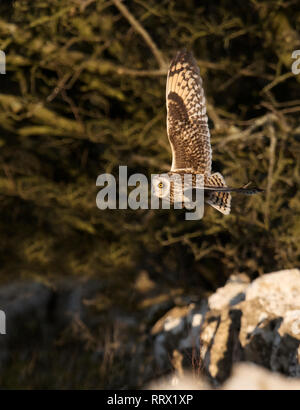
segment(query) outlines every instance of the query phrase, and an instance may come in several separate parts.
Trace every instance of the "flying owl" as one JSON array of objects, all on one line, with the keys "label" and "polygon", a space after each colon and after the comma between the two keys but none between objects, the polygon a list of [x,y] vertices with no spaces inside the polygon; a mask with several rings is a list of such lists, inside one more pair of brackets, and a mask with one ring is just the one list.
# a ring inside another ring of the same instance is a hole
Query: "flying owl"
[{"label": "flying owl", "polygon": [[152,188],[156,197],[163,198],[168,191],[170,202],[174,202],[174,194],[170,185],[170,177],[177,175],[182,176],[188,174],[192,175],[192,180],[194,185],[196,175],[201,174],[204,180],[204,197],[206,202],[225,215],[229,214],[231,209],[231,191],[247,194],[253,194],[263,191],[258,188],[247,189],[248,184],[241,188],[233,188],[227,187],[224,177],[219,172],[211,173],[212,153],[206,108],[206,103],[199,68],[191,52],[184,50],[178,52],[169,67],[166,88],[167,122],[167,132],[172,152],[172,165],[169,173],[157,175],[152,182]]}]

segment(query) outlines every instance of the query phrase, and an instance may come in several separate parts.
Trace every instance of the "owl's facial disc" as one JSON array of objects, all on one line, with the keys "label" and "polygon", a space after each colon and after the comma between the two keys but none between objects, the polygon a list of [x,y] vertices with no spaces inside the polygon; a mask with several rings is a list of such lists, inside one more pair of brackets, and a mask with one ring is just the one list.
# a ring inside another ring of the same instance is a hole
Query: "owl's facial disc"
[{"label": "owl's facial disc", "polygon": [[152,183],[152,188],[154,195],[160,198],[166,198],[169,196],[170,192],[170,181],[168,177],[169,176],[157,175],[153,178]]}]

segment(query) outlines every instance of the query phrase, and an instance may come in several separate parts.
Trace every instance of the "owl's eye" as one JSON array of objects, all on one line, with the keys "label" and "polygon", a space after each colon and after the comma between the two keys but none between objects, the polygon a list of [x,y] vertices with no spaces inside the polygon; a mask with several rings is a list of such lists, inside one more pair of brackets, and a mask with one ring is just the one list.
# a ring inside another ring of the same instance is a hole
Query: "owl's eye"
[{"label": "owl's eye", "polygon": [[159,188],[163,188],[163,183],[161,181],[158,185]]}]

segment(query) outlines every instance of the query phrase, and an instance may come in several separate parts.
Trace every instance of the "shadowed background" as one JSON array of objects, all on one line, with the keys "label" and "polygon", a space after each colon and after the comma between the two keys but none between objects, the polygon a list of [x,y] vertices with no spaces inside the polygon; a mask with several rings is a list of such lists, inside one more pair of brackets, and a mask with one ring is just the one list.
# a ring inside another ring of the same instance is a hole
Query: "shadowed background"
[{"label": "shadowed background", "polygon": [[[2,286],[21,286],[28,282],[41,284],[54,292],[47,302],[46,319],[55,322],[54,310],[60,316],[56,292],[59,286],[93,288],[95,294],[84,299],[86,308],[94,311],[97,327],[75,314],[68,325],[62,324],[49,345],[50,336],[43,333],[41,347],[26,339],[26,334],[35,335],[41,324],[22,324],[26,329],[9,345],[13,355],[9,354],[0,373],[1,385],[8,387],[126,387],[128,351],[122,363],[114,359],[114,343],[123,344],[116,334],[115,312],[130,312],[138,316],[139,338],[164,309],[160,309],[148,320],[144,310],[162,301],[171,307],[181,298],[199,297],[215,290],[233,273],[244,273],[253,278],[270,271],[295,267],[299,261],[300,245],[300,176],[299,77],[291,72],[293,50],[300,49],[300,15],[297,1],[172,1],[136,0],[123,2],[117,1],[70,0],[34,1],[17,0],[0,2],[0,49],[6,52],[6,75],[0,75],[0,129],[1,265],[0,282]],[[140,172],[148,176],[170,169],[171,154],[166,132],[165,87],[168,62],[182,46],[192,50],[199,64],[206,94],[213,153],[213,170],[222,172],[229,186],[241,186],[250,180],[266,190],[264,194],[248,197],[233,196],[231,216],[224,216],[208,206],[201,221],[185,221],[183,212],[163,210],[98,210],[96,206],[96,179],[99,174],[107,172],[118,176],[118,165],[128,165],[128,174]],[[147,299],[148,290],[154,293]]]}]

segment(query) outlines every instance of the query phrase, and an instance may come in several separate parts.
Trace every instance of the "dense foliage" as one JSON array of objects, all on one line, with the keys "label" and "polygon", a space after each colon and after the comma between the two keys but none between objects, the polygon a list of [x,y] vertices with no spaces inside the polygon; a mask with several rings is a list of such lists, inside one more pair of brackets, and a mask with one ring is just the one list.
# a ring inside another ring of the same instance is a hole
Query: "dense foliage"
[{"label": "dense foliage", "polygon": [[[20,278],[33,278],[49,283],[61,277],[102,278],[108,285],[110,298],[129,304],[132,299],[136,278],[141,271],[146,271],[153,281],[168,287],[182,287],[185,292],[211,290],[221,285],[230,274],[240,272],[254,277],[265,272],[297,266],[300,252],[300,175],[299,76],[292,73],[292,51],[300,48],[300,15],[297,1],[231,1],[193,0],[175,1],[136,0],[121,2],[117,0],[17,0],[0,2],[0,49],[6,52],[6,75],[0,75],[0,115],[1,277],[1,283]],[[118,165],[127,165],[129,174],[140,172],[148,176],[168,169],[172,157],[166,134],[165,84],[168,62],[182,46],[191,49],[199,63],[206,93],[213,151],[213,170],[222,172],[230,186],[241,186],[250,180],[266,190],[264,194],[251,197],[234,196],[231,215],[224,216],[208,206],[201,221],[185,221],[183,211],[161,210],[99,210],[96,206],[96,177],[107,171],[118,177]],[[115,304],[108,298],[108,306]]]}]

